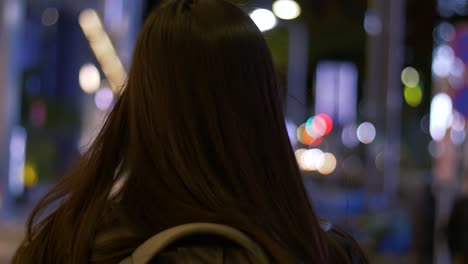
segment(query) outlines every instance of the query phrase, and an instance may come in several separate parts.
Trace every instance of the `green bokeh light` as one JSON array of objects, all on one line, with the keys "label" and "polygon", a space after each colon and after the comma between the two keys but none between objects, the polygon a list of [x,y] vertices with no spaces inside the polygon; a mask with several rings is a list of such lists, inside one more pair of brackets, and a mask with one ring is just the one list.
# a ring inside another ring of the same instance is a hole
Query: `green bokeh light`
[{"label": "green bokeh light", "polygon": [[422,101],[423,95],[421,88],[418,86],[411,87],[407,86],[405,86],[404,91],[404,97],[406,102],[409,106],[416,107],[420,105]]}]

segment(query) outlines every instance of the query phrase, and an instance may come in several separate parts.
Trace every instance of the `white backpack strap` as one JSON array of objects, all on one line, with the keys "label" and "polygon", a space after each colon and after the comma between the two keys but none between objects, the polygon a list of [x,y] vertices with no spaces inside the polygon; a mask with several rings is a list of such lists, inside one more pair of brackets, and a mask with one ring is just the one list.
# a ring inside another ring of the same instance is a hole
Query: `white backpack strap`
[{"label": "white backpack strap", "polygon": [[147,240],[136,249],[131,256],[120,262],[120,264],[144,264],[149,262],[152,258],[163,250],[172,243],[181,238],[184,237],[197,234],[211,234],[226,238],[236,243],[243,248],[248,251],[249,255],[255,260],[255,263],[264,264],[269,263],[268,258],[261,248],[245,234],[238,230],[232,227],[220,224],[204,223],[192,223],[178,226],[165,230],[155,235]]}]

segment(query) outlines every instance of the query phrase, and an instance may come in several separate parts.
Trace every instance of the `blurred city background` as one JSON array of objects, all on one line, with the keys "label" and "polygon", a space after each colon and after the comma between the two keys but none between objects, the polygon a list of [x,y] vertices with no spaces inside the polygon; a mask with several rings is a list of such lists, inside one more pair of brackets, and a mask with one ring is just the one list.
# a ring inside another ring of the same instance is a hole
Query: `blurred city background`
[{"label": "blurred city background", "polygon": [[[452,263],[449,248],[463,246],[463,241],[448,243],[451,234],[465,232],[455,224],[463,213],[464,196],[468,194],[468,145],[465,141],[468,104],[468,0],[244,0],[242,5],[263,32],[272,52],[280,80],[287,89],[285,96],[286,125],[313,204],[320,216],[344,228],[359,241],[374,263]],[[7,263],[23,235],[23,225],[31,208],[55,181],[63,175],[92,139],[115,100],[118,89],[125,79],[135,40],[145,18],[158,0],[0,0],[0,263]],[[459,204],[462,213],[453,214],[454,204]]]}]

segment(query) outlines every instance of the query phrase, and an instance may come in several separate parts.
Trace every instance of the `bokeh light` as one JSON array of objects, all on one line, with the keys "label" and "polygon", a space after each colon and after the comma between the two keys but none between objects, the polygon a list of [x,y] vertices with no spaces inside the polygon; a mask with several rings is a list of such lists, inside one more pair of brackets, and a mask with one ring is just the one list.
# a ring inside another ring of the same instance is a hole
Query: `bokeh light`
[{"label": "bokeh light", "polygon": [[415,68],[411,67],[407,67],[402,71],[401,76],[402,83],[406,86],[410,87],[414,87],[417,85],[418,85],[420,79],[418,71]]},{"label": "bokeh light", "polygon": [[333,122],[330,116],[322,113],[315,116],[309,118],[306,123],[305,125],[306,133],[313,138],[317,138],[322,137],[328,134],[332,131],[333,126]]},{"label": "bokeh light", "polygon": [[300,169],[306,171],[314,171],[318,169],[318,165],[324,163],[320,160],[323,159],[323,151],[319,149],[315,148],[311,149],[300,149],[296,150],[296,158]]},{"label": "bokeh light", "polygon": [[59,17],[59,13],[57,8],[46,8],[43,12],[41,17],[41,21],[44,26],[51,26],[57,23]]},{"label": "bokeh light", "polygon": [[443,93],[439,93],[434,96],[431,103],[429,129],[431,137],[436,141],[441,141],[445,136],[447,128],[451,125],[453,118],[452,100],[447,94]]},{"label": "bokeh light", "polygon": [[84,92],[88,93],[88,94],[96,92],[99,88],[101,79],[99,71],[94,64],[89,63],[82,66],[79,72],[79,82],[80,86]]},{"label": "bokeh light", "polygon": [[452,70],[453,64],[455,60],[455,57],[453,49],[449,46],[444,44],[439,46],[434,50],[433,57],[432,70],[435,75],[439,77],[448,77],[448,76]]},{"label": "bokeh light", "polygon": [[465,82],[465,70],[466,66],[464,62],[459,58],[455,58],[450,72],[448,77],[448,81],[451,87],[457,89],[462,88]]},{"label": "bokeh light", "polygon": [[273,3],[272,9],[275,15],[280,18],[286,20],[291,20],[297,18],[301,13],[301,8],[300,6],[296,1],[292,0],[278,0]]},{"label": "bokeh light", "polygon": [[26,166],[24,168],[24,177],[23,181],[25,186],[30,188],[36,185],[38,181],[38,176],[36,170],[32,165],[28,164],[26,164]]},{"label": "bokeh light", "polygon": [[451,128],[457,130],[464,130],[466,125],[466,122],[464,117],[461,113],[457,111],[453,111],[452,116]]},{"label": "bokeh light", "polygon": [[411,86],[405,86],[404,91],[404,97],[406,102],[409,106],[416,107],[420,105],[423,97],[422,90],[419,86],[409,87]]},{"label": "bokeh light", "polygon": [[104,111],[108,110],[111,106],[113,102],[114,96],[112,90],[106,87],[101,87],[96,93],[94,99],[96,107],[101,110]]},{"label": "bokeh light", "polygon": [[431,133],[429,131],[429,115],[425,115],[421,118],[420,123],[420,127],[422,131],[426,134],[427,134]]},{"label": "bokeh light", "polygon": [[311,137],[306,133],[308,132],[304,131],[303,138],[304,141],[306,145],[313,147],[320,145],[322,143],[323,139],[322,137],[316,138]]},{"label": "bokeh light", "polygon": [[431,156],[435,158],[438,158],[442,156],[445,152],[445,146],[442,144],[438,144],[437,142],[433,141],[431,141],[428,145],[428,151]]},{"label": "bokeh light", "polygon": [[320,145],[323,139],[322,137],[313,137],[308,133],[307,132],[306,128],[306,124],[302,124],[297,130],[297,137],[299,141],[300,142],[305,145],[311,146],[313,146],[311,147]]},{"label": "bokeh light", "polygon": [[270,10],[264,9],[255,9],[250,15],[251,19],[252,19],[259,29],[261,32],[270,30],[276,26],[277,22],[277,20],[275,16]]},{"label": "bokeh light", "polygon": [[433,34],[434,40],[437,42],[449,42],[453,40],[455,36],[455,27],[451,24],[447,22],[442,22],[434,29]]},{"label": "bokeh light", "polygon": [[382,171],[384,170],[384,161],[385,163],[384,156],[384,152],[382,151],[378,153],[375,158],[375,164],[376,168]]},{"label": "bokeh light", "polygon": [[301,124],[297,129],[296,136],[299,142],[303,144],[305,144],[303,139],[303,135],[305,130],[305,124]]},{"label": "bokeh light", "polygon": [[376,13],[371,11],[367,11],[365,14],[364,21],[364,28],[366,32],[367,33],[372,36],[376,36],[380,34],[382,31],[382,22],[380,16]]},{"label": "bokeh light", "polygon": [[376,130],[374,126],[374,125],[369,122],[365,122],[360,125],[359,126],[357,130],[357,137],[360,142],[364,144],[369,144],[374,141],[374,140],[376,136]]},{"label": "bokeh light", "polygon": [[462,145],[465,140],[466,135],[465,130],[451,129],[450,132],[450,139],[453,144],[458,145]]},{"label": "bokeh light", "polygon": [[295,152],[295,154],[296,160],[298,164],[300,169],[303,170],[305,170],[305,167],[303,165],[302,158],[302,154],[306,151],[308,150],[306,149],[300,148],[302,149],[297,149]]},{"label": "bokeh light", "polygon": [[332,131],[333,127],[333,122],[332,118],[328,115],[324,113],[321,113],[315,116],[316,119],[322,120],[321,124],[322,123],[325,123],[325,131],[324,135],[327,135]]},{"label": "bokeh light", "polygon": [[324,153],[322,156],[322,161],[319,167],[317,168],[320,173],[326,175],[330,174],[334,171],[335,171],[337,163],[336,159],[334,155],[330,153]]},{"label": "bokeh light", "polygon": [[317,170],[320,166],[322,166],[324,162],[324,158],[322,150],[315,148],[304,151],[301,156],[300,159],[302,163],[302,167],[307,171],[313,171]]},{"label": "bokeh light", "polygon": [[321,119],[322,118],[310,117],[305,124],[305,128],[308,135],[314,138],[316,138],[324,136],[326,131],[326,125],[325,120]]},{"label": "bokeh light", "polygon": [[356,130],[357,130],[356,126],[352,125],[348,125],[344,127],[342,132],[341,137],[343,143],[346,147],[351,148],[356,147],[359,143],[359,141],[357,137]]},{"label": "bokeh light", "polygon": [[463,78],[464,76],[466,66],[462,59],[458,58],[455,58],[453,64],[451,68],[450,75],[453,77],[459,78]]},{"label": "bokeh light", "polygon": [[453,111],[452,114],[452,118],[450,134],[450,139],[452,143],[456,145],[460,145],[464,143],[466,136],[465,128],[466,124],[465,118],[461,113],[457,111]]}]

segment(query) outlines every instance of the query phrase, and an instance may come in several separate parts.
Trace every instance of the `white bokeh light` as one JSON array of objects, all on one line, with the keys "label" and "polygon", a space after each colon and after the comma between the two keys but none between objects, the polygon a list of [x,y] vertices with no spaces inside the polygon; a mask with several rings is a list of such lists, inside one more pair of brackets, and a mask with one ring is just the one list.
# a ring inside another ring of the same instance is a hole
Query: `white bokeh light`
[{"label": "white bokeh light", "polygon": [[447,128],[452,124],[453,116],[452,100],[447,94],[443,93],[439,93],[434,96],[431,103],[430,114],[430,134],[432,138],[436,141],[441,141],[444,137],[446,133]]},{"label": "white bokeh light", "polygon": [[89,93],[93,93],[97,91],[99,89],[101,78],[99,71],[94,64],[89,63],[82,66],[79,72],[79,82],[80,86],[84,92]]},{"label": "white bokeh light", "polygon": [[297,149],[295,152],[295,154],[296,160],[298,164],[300,169],[302,170],[306,170],[305,169],[304,165],[302,161],[302,156],[305,151],[308,151],[305,149],[300,148],[302,149]]},{"label": "white bokeh light", "polygon": [[315,171],[324,166],[324,164],[326,161],[326,157],[323,152],[323,151],[317,148],[312,148],[314,149],[299,149],[295,151],[295,155],[299,166],[301,170],[306,171]]},{"label": "white bokeh light", "polygon": [[369,122],[365,122],[360,125],[359,126],[357,130],[357,137],[360,142],[364,144],[369,144],[374,141],[374,140],[376,136],[376,130],[374,126],[374,125]]},{"label": "white bokeh light", "polygon": [[318,167],[318,171],[322,174],[326,175],[330,174],[334,171],[335,171],[337,163],[336,158],[332,153],[324,153],[322,156],[323,162]]},{"label": "white bokeh light", "polygon": [[301,8],[299,4],[293,0],[279,0],[274,2],[272,8],[275,15],[280,18],[286,20],[291,20],[297,18],[301,13]]},{"label": "white bokeh light", "polygon": [[323,152],[319,149],[315,148],[314,149],[310,149],[302,153],[302,155],[301,159],[304,169],[308,171],[313,171],[318,169],[323,164],[324,160]]},{"label": "white bokeh light", "polygon": [[271,29],[275,27],[277,23],[277,20],[275,16],[270,10],[264,9],[255,9],[250,15],[251,19],[252,19],[259,29],[261,32],[266,31]]}]

